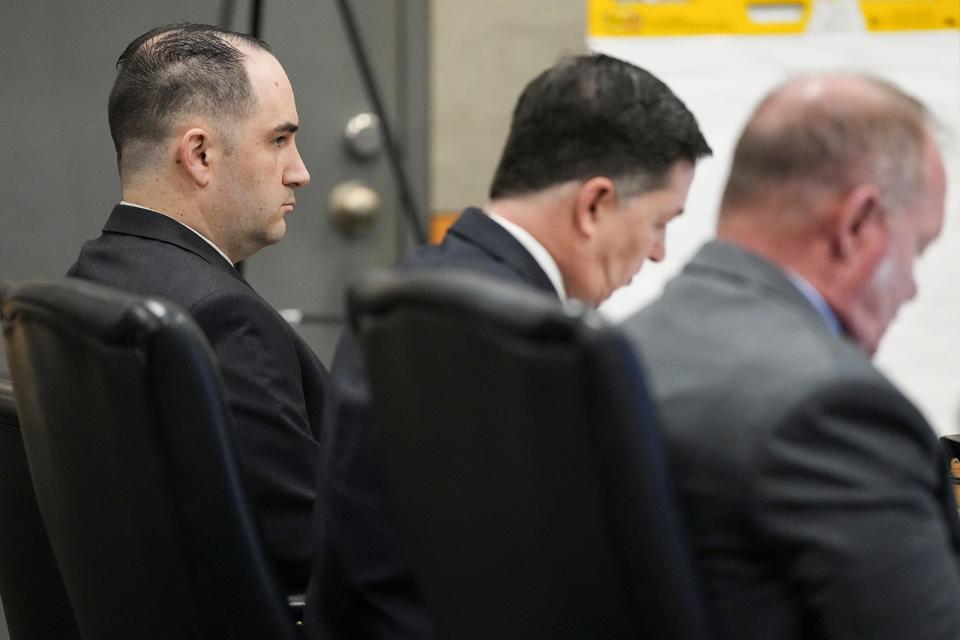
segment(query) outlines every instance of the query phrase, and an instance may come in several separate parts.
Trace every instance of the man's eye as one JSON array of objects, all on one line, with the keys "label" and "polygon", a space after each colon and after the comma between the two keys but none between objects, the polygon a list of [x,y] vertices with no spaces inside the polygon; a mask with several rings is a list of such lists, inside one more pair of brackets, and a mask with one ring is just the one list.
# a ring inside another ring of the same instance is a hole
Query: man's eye
[{"label": "man's eye", "polygon": [[278,146],[280,146],[285,143],[288,138],[288,136],[284,135],[285,136],[280,136],[274,139],[272,142]]}]

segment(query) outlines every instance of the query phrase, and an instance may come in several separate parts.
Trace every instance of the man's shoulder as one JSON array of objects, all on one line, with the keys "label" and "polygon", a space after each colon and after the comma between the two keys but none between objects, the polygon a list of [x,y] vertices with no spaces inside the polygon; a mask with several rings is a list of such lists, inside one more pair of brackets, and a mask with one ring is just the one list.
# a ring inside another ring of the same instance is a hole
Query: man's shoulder
[{"label": "man's shoulder", "polygon": [[403,271],[447,268],[474,271],[512,279],[519,279],[513,270],[504,261],[499,259],[477,246],[463,242],[451,241],[442,246],[434,245],[422,248],[412,253],[397,267]]},{"label": "man's shoulder", "polygon": [[209,260],[177,244],[160,240],[136,236],[105,233],[99,237],[86,243],[81,250],[77,260],[69,270],[68,275],[95,281],[143,295],[162,296],[188,308],[197,300],[217,291],[234,291],[241,294],[250,289],[242,281],[231,273],[229,264],[212,264]]},{"label": "man's shoulder", "polygon": [[140,295],[160,298],[172,302],[187,311],[213,344],[226,335],[242,335],[254,337],[286,352],[289,345],[295,345],[294,333],[285,320],[226,264],[220,265],[174,244],[153,239],[121,235],[106,234],[87,243],[68,275],[93,281]]},{"label": "man's shoulder", "polygon": [[541,275],[544,283],[539,282],[540,268],[529,254],[503,227],[489,219],[483,211],[477,208],[470,207],[465,210],[440,243],[421,246],[412,251],[397,267],[402,271],[425,269],[451,269],[472,271],[519,283],[525,283],[537,288],[542,285],[552,289],[545,274]]},{"label": "man's shoulder", "polygon": [[704,358],[717,357],[713,364],[732,367],[737,364],[759,366],[766,364],[783,370],[785,376],[823,376],[834,370],[840,375],[868,375],[873,369],[865,355],[848,341],[836,335],[810,303],[787,282],[778,289],[751,282],[689,273],[685,271],[667,285],[661,297],[626,320],[623,327],[637,347],[662,350],[664,359],[679,351],[697,353]]},{"label": "man's shoulder", "polygon": [[481,246],[455,238],[451,238],[440,245],[430,245],[419,248],[406,257],[397,268],[402,271],[408,271],[428,269],[440,269],[465,270],[482,273],[495,277],[523,283],[523,280],[512,265]]},{"label": "man's shoulder", "polygon": [[809,398],[812,394],[869,388],[878,393],[900,395],[864,353],[844,338],[834,335],[823,321],[791,299],[780,299],[752,289],[684,278],[669,285],[663,297],[624,322],[624,330],[648,366],[654,394],[666,405],[665,415],[686,423],[722,419],[730,423],[730,429],[765,430]]}]

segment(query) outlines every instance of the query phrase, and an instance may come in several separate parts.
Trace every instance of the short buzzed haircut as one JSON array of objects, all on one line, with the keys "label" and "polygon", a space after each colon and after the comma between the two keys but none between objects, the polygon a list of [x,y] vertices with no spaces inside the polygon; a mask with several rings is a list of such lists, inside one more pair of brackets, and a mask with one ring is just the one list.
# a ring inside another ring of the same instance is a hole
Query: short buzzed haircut
[{"label": "short buzzed haircut", "polygon": [[530,82],[523,91],[514,110],[510,132],[490,189],[490,199],[527,195],[569,181],[604,176],[618,182],[618,195],[622,197],[661,187],[666,183],[670,169],[678,160],[693,162],[712,153],[694,116],[666,85],[650,73],[632,64],[606,55],[591,54],[565,58]]},{"label": "short buzzed haircut", "polygon": [[140,36],[128,45],[117,61],[118,74],[111,92],[108,105],[109,124],[121,173],[135,170],[150,160],[159,142],[167,138],[177,117],[182,114],[198,114],[241,119],[250,113],[256,99],[245,68],[245,57],[240,45],[271,51],[266,43],[252,36],[207,25],[183,23],[158,27]]},{"label": "short buzzed haircut", "polygon": [[[721,215],[734,212],[741,206],[776,193],[783,200],[808,208],[820,194],[845,193],[861,182],[874,182],[880,188],[884,206],[891,211],[899,211],[921,193],[923,187],[922,158],[933,119],[922,103],[887,81],[863,74],[839,74],[835,76],[801,76],[775,90],[760,103],[748,122],[736,146],[729,176],[722,202]],[[870,90],[856,96],[814,99],[781,99],[792,86],[829,77],[846,78],[861,83]]]}]

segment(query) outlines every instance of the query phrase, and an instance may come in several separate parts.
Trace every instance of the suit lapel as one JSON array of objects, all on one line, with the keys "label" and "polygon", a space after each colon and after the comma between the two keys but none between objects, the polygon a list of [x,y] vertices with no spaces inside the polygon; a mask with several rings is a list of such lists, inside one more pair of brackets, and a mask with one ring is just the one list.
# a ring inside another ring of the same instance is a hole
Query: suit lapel
[{"label": "suit lapel", "polygon": [[140,237],[173,245],[196,255],[214,267],[229,273],[238,280],[247,284],[239,272],[228,263],[212,246],[190,229],[165,215],[137,207],[116,204],[102,232]]},{"label": "suit lapel", "polygon": [[497,261],[507,265],[524,281],[538,289],[556,295],[556,290],[549,278],[529,252],[508,232],[501,226],[489,218],[482,210],[470,207],[464,210],[457,222],[450,228],[449,233],[477,247]]}]

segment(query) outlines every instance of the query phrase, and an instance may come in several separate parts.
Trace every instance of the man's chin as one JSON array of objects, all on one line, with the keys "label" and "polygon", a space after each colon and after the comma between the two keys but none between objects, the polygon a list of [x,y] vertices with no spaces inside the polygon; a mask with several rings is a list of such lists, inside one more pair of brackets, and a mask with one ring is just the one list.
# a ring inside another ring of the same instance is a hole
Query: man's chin
[{"label": "man's chin", "polygon": [[877,330],[865,332],[861,334],[852,336],[855,343],[872,359],[878,351],[884,331],[877,328]]},{"label": "man's chin", "polygon": [[269,231],[266,238],[266,245],[270,245],[278,243],[283,240],[286,234],[286,225],[285,221],[282,217],[275,226],[273,226]]}]

